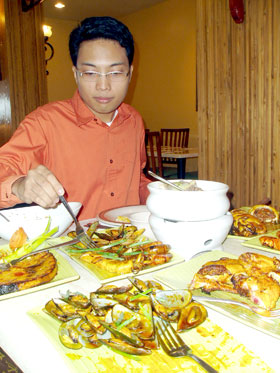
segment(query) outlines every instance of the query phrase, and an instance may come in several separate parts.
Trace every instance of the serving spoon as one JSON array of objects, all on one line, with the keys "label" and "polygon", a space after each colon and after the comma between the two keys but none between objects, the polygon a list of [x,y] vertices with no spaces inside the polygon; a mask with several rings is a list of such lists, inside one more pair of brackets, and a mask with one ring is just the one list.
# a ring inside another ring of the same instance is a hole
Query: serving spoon
[{"label": "serving spoon", "polygon": [[148,172],[151,176],[160,181],[174,188],[175,189],[182,191],[186,191],[185,190],[177,185],[174,184],[168,180],[165,179],[161,177],[149,170],[148,171]]}]

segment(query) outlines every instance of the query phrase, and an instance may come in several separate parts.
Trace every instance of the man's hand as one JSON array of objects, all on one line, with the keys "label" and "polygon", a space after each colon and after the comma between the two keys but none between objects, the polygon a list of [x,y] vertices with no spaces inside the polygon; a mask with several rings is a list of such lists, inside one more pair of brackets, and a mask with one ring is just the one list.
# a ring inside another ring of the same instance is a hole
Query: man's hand
[{"label": "man's hand", "polygon": [[30,170],[26,176],[19,179],[15,181],[12,185],[12,193],[25,203],[30,204],[34,202],[44,208],[53,207],[59,202],[58,196],[64,194],[64,190],[62,185],[58,181],[52,172],[42,165],[39,165],[37,168]]}]

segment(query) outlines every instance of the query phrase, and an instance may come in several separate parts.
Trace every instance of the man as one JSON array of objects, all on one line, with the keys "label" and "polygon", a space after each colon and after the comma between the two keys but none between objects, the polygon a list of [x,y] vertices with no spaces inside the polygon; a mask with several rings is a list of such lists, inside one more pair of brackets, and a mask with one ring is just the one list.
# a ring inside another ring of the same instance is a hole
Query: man
[{"label": "man", "polygon": [[35,203],[46,208],[55,206],[59,201],[58,196],[66,194],[68,201],[80,201],[83,205],[80,218],[85,219],[93,217],[102,210],[120,206],[144,203],[148,194],[147,187],[149,180],[144,177],[143,170],[146,160],[144,140],[145,133],[142,119],[139,113],[129,105],[123,103],[133,71],[134,44],[132,35],[124,24],[110,17],[92,17],[86,19],[70,33],[69,48],[73,66],[73,72],[78,88],[72,99],[51,103],[38,108],[24,119],[8,143],[0,149],[0,208],[12,206],[18,203]]}]

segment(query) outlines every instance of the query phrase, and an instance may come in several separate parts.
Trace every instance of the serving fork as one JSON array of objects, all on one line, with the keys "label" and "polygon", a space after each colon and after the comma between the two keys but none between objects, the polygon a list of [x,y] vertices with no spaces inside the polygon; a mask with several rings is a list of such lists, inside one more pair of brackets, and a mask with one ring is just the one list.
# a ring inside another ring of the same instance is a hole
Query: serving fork
[{"label": "serving fork", "polygon": [[86,247],[91,248],[93,249],[97,247],[97,246],[86,233],[81,225],[77,219],[70,206],[66,200],[63,196],[59,196],[59,198],[61,202],[67,210],[73,219],[75,224],[75,229],[77,240],[86,246]]},{"label": "serving fork", "polygon": [[213,368],[203,360],[197,356],[193,354],[190,347],[185,344],[185,343],[169,322],[158,317],[154,317],[156,332],[159,342],[165,353],[172,357],[178,357],[189,356],[194,360],[208,372],[211,373],[218,373],[218,371]]}]

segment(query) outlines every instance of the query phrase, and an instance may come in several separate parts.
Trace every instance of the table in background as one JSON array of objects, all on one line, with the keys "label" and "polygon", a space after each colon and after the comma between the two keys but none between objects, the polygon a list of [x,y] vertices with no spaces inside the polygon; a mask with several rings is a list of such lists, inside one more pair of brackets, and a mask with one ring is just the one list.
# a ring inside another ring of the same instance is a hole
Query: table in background
[{"label": "table in background", "polygon": [[[177,160],[177,175],[178,179],[184,179],[185,177],[186,159],[193,158],[198,158],[199,155],[198,148],[183,148],[179,147],[161,146],[161,156],[164,158],[172,158]],[[147,146],[147,154],[149,157],[149,149]],[[156,151],[155,153],[155,157],[157,155]]]},{"label": "table in background", "polygon": [[[57,297],[60,291],[64,293],[68,290],[83,292],[87,294],[95,289],[100,285],[96,279],[86,270],[64,254],[60,254],[65,256],[80,275],[80,279],[76,281],[40,291],[17,297],[0,301],[0,345],[22,370],[25,373],[47,373],[51,372],[70,373],[69,369],[60,355],[45,335],[38,327],[28,316],[26,312],[37,307],[42,307],[49,299]],[[208,307],[208,316],[214,322],[261,358],[276,372],[280,371],[277,351],[280,350],[280,340],[256,330],[213,310]],[[238,255],[242,252],[249,251],[236,239],[227,239],[223,246],[223,250]],[[151,273],[149,278],[153,278],[153,273]],[[0,239],[0,244],[7,243],[2,241]],[[122,369],[125,372],[124,366]]]}]

